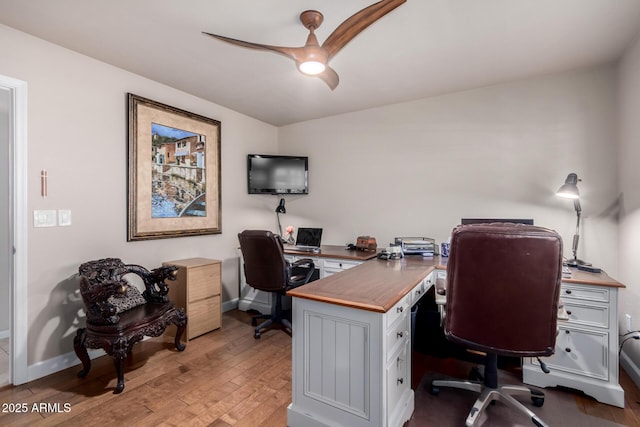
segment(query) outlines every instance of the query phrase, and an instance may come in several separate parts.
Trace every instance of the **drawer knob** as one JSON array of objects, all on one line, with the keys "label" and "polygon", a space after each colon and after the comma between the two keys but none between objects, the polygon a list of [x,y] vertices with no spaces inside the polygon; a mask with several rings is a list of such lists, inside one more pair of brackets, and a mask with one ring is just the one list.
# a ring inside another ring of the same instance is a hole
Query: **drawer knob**
[{"label": "drawer knob", "polygon": [[567,334],[570,334],[570,331],[569,330],[565,330],[566,335]]},{"label": "drawer knob", "polygon": [[565,350],[568,354],[569,353],[571,352],[571,349],[567,347]]},{"label": "drawer knob", "polygon": [[403,384],[404,381],[403,378],[398,378],[397,381],[398,384]]},{"label": "drawer knob", "polygon": [[397,334],[397,338],[403,338],[404,336],[404,332],[400,331],[402,332],[398,332]]},{"label": "drawer knob", "polygon": [[573,292],[569,289],[568,289],[564,292],[567,294],[571,294]]},{"label": "drawer knob", "polygon": [[567,310],[567,314],[570,315],[573,313],[569,310]]},{"label": "drawer knob", "polygon": [[404,312],[403,311],[403,307],[401,306],[397,308],[397,312],[400,313]]}]

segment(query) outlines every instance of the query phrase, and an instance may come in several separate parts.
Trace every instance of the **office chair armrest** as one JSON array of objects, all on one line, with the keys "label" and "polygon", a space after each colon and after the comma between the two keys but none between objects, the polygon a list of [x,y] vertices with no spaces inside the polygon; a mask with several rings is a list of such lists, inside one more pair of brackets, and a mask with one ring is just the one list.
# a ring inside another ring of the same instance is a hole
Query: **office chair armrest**
[{"label": "office chair armrest", "polygon": [[[288,263],[287,269],[288,271],[288,283],[290,287],[296,287],[308,283],[315,269],[315,265],[312,259],[308,258],[303,258],[305,259],[300,259],[292,263]],[[306,270],[305,274],[293,275],[293,268],[301,268]]]}]

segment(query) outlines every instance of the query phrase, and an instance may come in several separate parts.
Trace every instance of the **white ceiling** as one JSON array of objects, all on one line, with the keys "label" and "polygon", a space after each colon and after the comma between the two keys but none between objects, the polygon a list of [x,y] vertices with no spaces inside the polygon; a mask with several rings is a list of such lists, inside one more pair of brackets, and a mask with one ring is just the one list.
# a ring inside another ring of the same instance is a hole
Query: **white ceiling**
[{"label": "white ceiling", "polygon": [[366,29],[333,58],[331,65],[340,76],[340,85],[332,92],[321,79],[300,75],[292,60],[273,53],[232,46],[201,34],[205,31],[263,44],[286,46],[303,46],[308,33],[297,18],[305,9],[316,9],[324,13],[324,24],[316,31],[320,44],[344,20],[375,0],[0,0],[0,22],[65,47],[200,97],[277,126],[543,74],[615,61],[640,32],[640,0],[410,0]]}]

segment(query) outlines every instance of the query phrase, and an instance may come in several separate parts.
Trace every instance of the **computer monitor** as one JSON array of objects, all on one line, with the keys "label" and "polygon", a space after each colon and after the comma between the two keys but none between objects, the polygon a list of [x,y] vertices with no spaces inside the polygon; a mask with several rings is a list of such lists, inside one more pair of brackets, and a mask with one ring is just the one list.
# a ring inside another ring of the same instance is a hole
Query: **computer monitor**
[{"label": "computer monitor", "polygon": [[491,223],[500,223],[498,222],[507,223],[513,223],[530,225],[534,225],[534,219],[518,219],[496,218],[461,218],[461,224],[464,225],[472,224]]}]

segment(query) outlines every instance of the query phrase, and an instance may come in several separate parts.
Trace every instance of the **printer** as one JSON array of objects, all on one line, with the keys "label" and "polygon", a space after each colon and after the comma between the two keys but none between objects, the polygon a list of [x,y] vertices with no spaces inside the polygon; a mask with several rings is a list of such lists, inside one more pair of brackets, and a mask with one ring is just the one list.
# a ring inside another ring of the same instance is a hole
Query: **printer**
[{"label": "printer", "polygon": [[401,247],[404,255],[417,254],[424,256],[432,256],[436,254],[436,247],[434,239],[425,237],[395,237],[394,244]]}]

